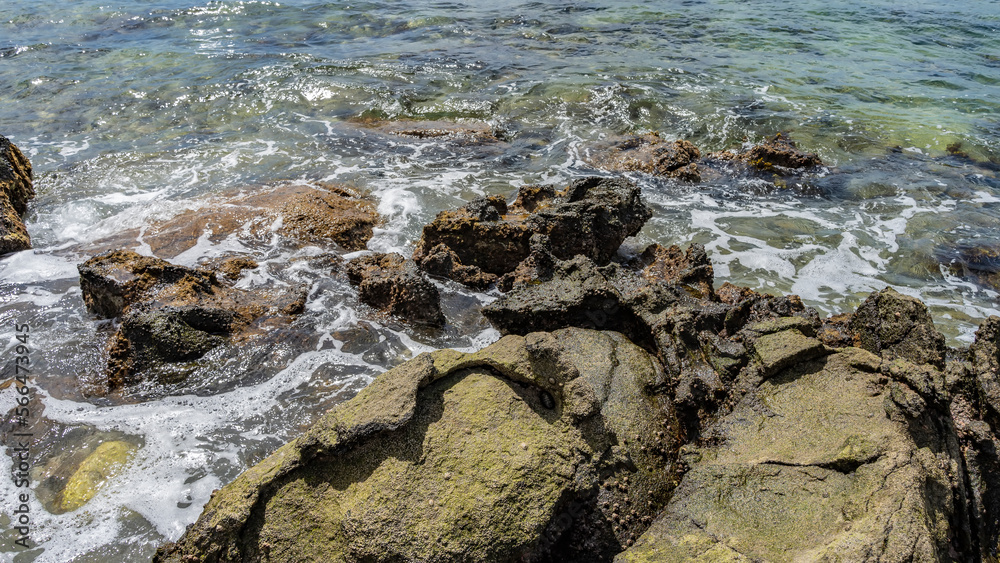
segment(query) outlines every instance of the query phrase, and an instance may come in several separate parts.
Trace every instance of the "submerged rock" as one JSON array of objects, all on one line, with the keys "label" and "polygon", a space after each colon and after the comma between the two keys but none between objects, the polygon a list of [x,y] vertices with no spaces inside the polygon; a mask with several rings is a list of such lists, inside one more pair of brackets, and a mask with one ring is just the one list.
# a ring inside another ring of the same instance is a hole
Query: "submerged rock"
[{"label": "submerged rock", "polygon": [[381,219],[372,200],[362,197],[343,187],[330,184],[288,184],[279,186],[250,189],[204,199],[198,208],[183,212],[167,220],[155,222],[140,229],[130,229],[75,250],[79,252],[97,253],[110,250],[145,247],[154,256],[170,260],[193,248],[202,241],[218,244],[227,239],[234,239],[251,251],[264,252],[278,242],[293,246],[313,245],[346,251],[363,251]]},{"label": "submerged rock", "polygon": [[414,262],[398,254],[374,253],[357,258],[347,263],[347,275],[352,284],[358,286],[359,297],[362,302],[397,317],[412,323],[441,328],[446,322],[440,306],[440,296],[436,287],[424,277]]},{"label": "submerged rock", "polygon": [[[248,290],[238,289],[221,282],[213,271],[175,265],[161,259],[143,256],[131,251],[112,251],[92,258],[79,266],[83,296],[88,311],[102,318],[121,318],[120,324],[109,342],[107,386],[112,390],[137,383],[143,373],[166,364],[196,360],[212,349],[235,338],[244,340],[262,336],[268,328],[286,324],[304,309],[305,293],[302,289],[267,290],[263,289]],[[186,378],[185,369],[168,369],[159,374],[160,382],[175,382]]]},{"label": "submerged rock", "polygon": [[29,161],[18,148],[5,137],[0,134],[0,255],[31,248],[30,237],[21,217],[26,213],[28,203],[35,195],[32,178],[32,169]]},{"label": "submerged rock", "polygon": [[430,225],[425,227],[412,257],[422,269],[479,287],[515,270],[531,253],[533,244],[540,244],[557,259],[569,259],[581,254],[600,264],[607,264],[616,253],[624,239],[637,233],[652,214],[640,199],[640,189],[628,181],[604,178],[585,178],[574,182],[558,193],[554,188],[533,186],[521,188],[514,204],[509,206],[501,196],[478,198],[458,210],[441,212]]},{"label": "submerged rock", "polygon": [[606,561],[634,539],[667,498],[673,485],[668,478],[674,455],[669,429],[676,428],[669,405],[657,395],[663,376],[650,356],[615,333],[573,330],[508,337],[473,355],[444,350],[421,356],[380,376],[354,399],[332,410],[301,436],[215,494],[198,520],[178,542],[160,548],[154,561],[449,561]]},{"label": "submerged rock", "polygon": [[101,487],[119,471],[128,461],[137,448],[134,444],[120,440],[102,442],[86,457],[69,479],[62,493],[57,512],[67,512],[75,510],[81,507],[91,500]]},{"label": "submerged rock", "polygon": [[485,122],[456,122],[437,120],[407,120],[387,121],[375,120],[361,122],[365,126],[383,133],[422,140],[448,140],[453,142],[474,143],[495,143],[500,140],[495,129]]},{"label": "submerged rock", "polygon": [[642,135],[630,137],[611,143],[609,147],[598,150],[590,160],[591,164],[598,168],[614,171],[639,171],[658,176],[670,177],[693,182],[701,181],[701,177],[696,162],[701,156],[699,149],[686,140],[665,141],[656,131]]}]

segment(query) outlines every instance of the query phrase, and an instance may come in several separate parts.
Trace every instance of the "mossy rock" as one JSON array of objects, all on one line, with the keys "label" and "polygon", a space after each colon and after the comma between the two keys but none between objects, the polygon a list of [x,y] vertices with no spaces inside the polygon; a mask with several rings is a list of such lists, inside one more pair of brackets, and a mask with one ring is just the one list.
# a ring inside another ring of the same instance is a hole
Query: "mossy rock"
[{"label": "mossy rock", "polygon": [[[942,561],[970,551],[961,537],[965,507],[957,493],[964,484],[961,464],[945,425],[928,424],[934,411],[903,383],[886,385],[879,358],[858,348],[846,348],[820,359],[799,363],[765,381],[708,431],[717,445],[701,448],[667,508],[635,545],[615,558],[616,563],[658,561]],[[892,388],[899,388],[913,400],[917,420],[889,414],[901,410],[893,404]]]},{"label": "mossy rock", "polygon": [[354,399],[329,412],[308,431],[216,493],[195,525],[176,543],[161,547],[155,561],[502,561],[542,561],[564,556],[577,560],[608,560],[642,531],[670,495],[669,470],[675,458],[675,444],[669,430],[678,427],[668,400],[649,391],[663,387],[663,376],[652,357],[617,333],[569,329],[507,337],[473,355],[446,350],[423,355],[382,375]]},{"label": "mossy rock", "polygon": [[850,320],[849,327],[854,336],[857,345],[888,360],[900,358],[919,364],[930,364],[939,369],[943,369],[945,360],[945,340],[943,335],[934,328],[934,323],[926,306],[916,298],[903,295],[888,287],[879,292],[872,293],[858,309]]},{"label": "mossy rock", "polygon": [[62,493],[58,508],[58,512],[67,512],[75,510],[83,506],[93,498],[102,486],[118,472],[128,461],[136,449],[135,445],[125,441],[116,440],[102,443],[90,454],[84,460],[69,479]]}]

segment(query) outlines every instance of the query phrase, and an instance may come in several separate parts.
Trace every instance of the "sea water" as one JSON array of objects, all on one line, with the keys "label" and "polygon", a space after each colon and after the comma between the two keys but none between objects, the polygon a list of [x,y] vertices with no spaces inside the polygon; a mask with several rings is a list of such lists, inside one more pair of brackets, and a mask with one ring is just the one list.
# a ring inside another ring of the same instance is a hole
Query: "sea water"
[{"label": "sea water", "polygon": [[[705,244],[718,279],[772,293],[794,293],[825,315],[851,311],[871,292],[889,286],[925,301],[952,346],[969,345],[979,321],[999,312],[996,290],[963,273],[963,248],[1000,249],[1000,2],[917,2],[692,0],[631,2],[423,2],[201,1],[7,0],[0,7],[0,132],[20,147],[33,163],[37,195],[25,218],[35,249],[0,258],[0,316],[5,380],[14,375],[15,326],[30,325],[33,405],[66,440],[49,437],[49,449],[78,449],[80,436],[125,437],[139,449],[83,507],[55,516],[30,496],[31,550],[16,546],[16,480],[0,478],[0,558],[6,561],[148,561],[157,545],[176,538],[195,520],[212,492],[291,438],[327,409],[355,394],[380,373],[423,351],[444,347],[478,350],[499,336],[473,312],[496,297],[441,283],[449,326],[433,335],[375,315],[343,280],[308,265],[319,248],[258,248],[261,267],[239,281],[245,288],[265,284],[305,285],[310,293],[303,322],[312,339],[279,370],[239,384],[211,386],[243,368],[233,360],[197,374],[208,383],[193,392],[107,398],[86,391],[102,375],[104,344],[113,326],[86,313],[75,266],[90,256],[80,250],[94,241],[205,205],[212,195],[291,181],[340,183],[372,195],[385,218],[368,249],[411,253],[423,224],[479,195],[509,195],[521,184],[565,182],[598,172],[586,164],[592,147],[617,136],[652,131],[693,142],[704,152],[738,148],[781,132],[822,157],[827,166],[780,186],[763,178],[714,178],[692,184],[631,173],[655,214],[625,253],[650,244]],[[502,140],[485,145],[386,137],[363,127],[371,120],[439,120],[489,125]],[[206,239],[174,261],[190,266],[233,249]],[[14,408],[17,386],[0,389],[0,413]],[[1000,263],[976,265],[995,274]]]}]

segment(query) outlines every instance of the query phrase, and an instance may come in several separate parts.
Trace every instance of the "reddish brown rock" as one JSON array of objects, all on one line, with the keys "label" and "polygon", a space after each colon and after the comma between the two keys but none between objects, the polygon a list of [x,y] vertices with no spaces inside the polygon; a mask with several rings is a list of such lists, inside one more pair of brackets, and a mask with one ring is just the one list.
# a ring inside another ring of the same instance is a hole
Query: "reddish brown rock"
[{"label": "reddish brown rock", "polygon": [[22,218],[27,209],[28,201],[35,197],[32,179],[32,169],[29,161],[18,148],[5,137],[0,136],[0,255],[31,248],[30,238]]},{"label": "reddish brown rock", "polygon": [[232,237],[251,250],[267,250],[273,243],[272,239],[276,233],[294,246],[315,245],[349,251],[364,250],[380,218],[371,199],[358,196],[345,188],[327,184],[317,185],[290,184],[275,187],[261,188],[207,198],[199,208],[186,211],[168,220],[151,224],[141,229],[132,229],[75,250],[88,253],[147,245],[151,253],[160,258],[171,259],[192,248],[202,239],[215,244]]},{"label": "reddish brown rock", "polygon": [[696,162],[701,156],[699,149],[689,142],[684,140],[665,141],[656,131],[638,136],[634,136],[612,143],[610,147],[599,151],[590,159],[590,163],[599,168],[615,171],[639,171],[659,176],[670,177],[693,182],[700,181],[701,177]]},{"label": "reddish brown rock", "polygon": [[374,253],[357,258],[347,263],[347,272],[350,282],[358,287],[360,301],[373,307],[412,323],[435,327],[444,326],[445,320],[440,307],[440,297],[437,288],[421,274],[415,263],[398,254]]},{"label": "reddish brown rock", "polygon": [[643,276],[652,281],[662,281],[687,287],[699,298],[714,299],[714,271],[703,245],[693,245],[689,247],[686,253],[676,245],[666,248],[657,244],[653,244],[645,249],[641,257],[642,262],[645,266],[642,272]]},{"label": "reddish brown rock", "polygon": [[233,280],[237,279],[241,276],[243,271],[249,269],[256,269],[259,265],[256,261],[251,258],[243,256],[238,256],[223,260],[218,269],[227,278]]}]

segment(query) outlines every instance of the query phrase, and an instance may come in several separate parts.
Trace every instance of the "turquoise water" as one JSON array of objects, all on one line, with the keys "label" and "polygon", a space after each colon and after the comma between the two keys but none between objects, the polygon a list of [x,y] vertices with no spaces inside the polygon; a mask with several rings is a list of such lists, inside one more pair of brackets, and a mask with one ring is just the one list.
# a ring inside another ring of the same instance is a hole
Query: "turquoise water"
[{"label": "turquoise water", "polygon": [[[213,396],[170,396],[133,404],[87,396],[85,383],[98,377],[106,328],[84,311],[74,266],[88,257],[73,249],[120,231],[174,215],[226,190],[293,180],[342,182],[373,194],[387,219],[369,248],[409,253],[423,223],[479,194],[510,194],[520,183],[561,182],[595,172],[585,163],[592,146],[617,135],[658,131],[665,137],[687,139],[706,151],[734,148],[783,131],[829,165],[782,189],[762,179],[714,178],[697,185],[634,175],[656,215],[630,245],[705,243],[719,279],[772,292],[795,292],[826,315],[851,310],[870,292],[889,285],[926,301],[952,345],[966,345],[982,318],[999,313],[996,290],[965,270],[966,249],[1000,249],[1000,2],[895,2],[877,6],[855,1],[513,2],[304,2],[142,2],[7,0],[0,11],[0,132],[22,148],[34,164],[38,195],[25,218],[36,249],[0,259],[0,319],[37,326],[40,392],[47,417],[66,425],[128,434],[144,445],[126,468],[83,509],[59,516],[35,505],[37,549],[20,553],[0,537],[0,553],[15,561],[147,561],[158,543],[175,538],[196,518],[209,494],[382,371],[423,350],[444,346],[477,349],[497,336],[488,327],[459,313],[493,297],[445,287],[450,326],[443,335],[429,336],[372,317],[344,283],[307,269],[275,269],[267,282],[310,285],[309,325],[320,343],[285,369]],[[425,142],[373,133],[362,122],[374,120],[446,120],[490,125],[503,141],[485,146]],[[192,265],[220,250],[209,245],[186,258]],[[986,275],[1000,270],[997,259],[972,264]],[[265,259],[279,265],[294,257],[271,248]],[[0,513],[8,508],[12,487],[0,484]],[[11,389],[0,391],[0,410],[13,402]],[[238,368],[228,362],[207,378]],[[955,143],[966,156],[948,154]]]}]

